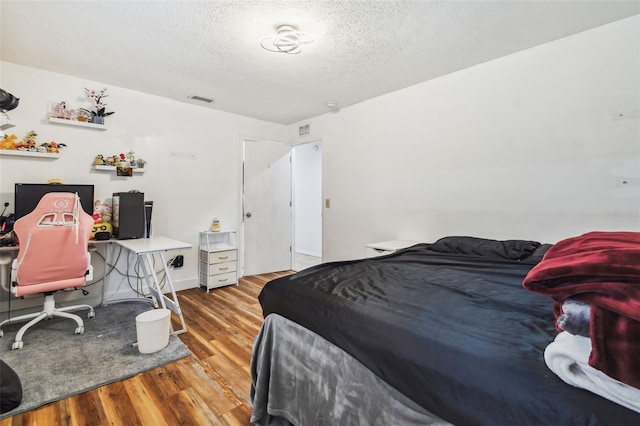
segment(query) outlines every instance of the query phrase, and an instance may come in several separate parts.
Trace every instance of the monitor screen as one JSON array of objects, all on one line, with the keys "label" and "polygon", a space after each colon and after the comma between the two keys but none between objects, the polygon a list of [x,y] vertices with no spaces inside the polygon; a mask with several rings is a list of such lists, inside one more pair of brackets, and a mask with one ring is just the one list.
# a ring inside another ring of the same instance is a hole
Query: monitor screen
[{"label": "monitor screen", "polygon": [[91,215],[93,213],[94,191],[94,185],[82,184],[43,184],[21,183],[16,183],[14,197],[14,211],[16,220],[33,211],[42,197],[47,193],[52,192],[70,192],[79,194],[81,204],[84,211]]}]

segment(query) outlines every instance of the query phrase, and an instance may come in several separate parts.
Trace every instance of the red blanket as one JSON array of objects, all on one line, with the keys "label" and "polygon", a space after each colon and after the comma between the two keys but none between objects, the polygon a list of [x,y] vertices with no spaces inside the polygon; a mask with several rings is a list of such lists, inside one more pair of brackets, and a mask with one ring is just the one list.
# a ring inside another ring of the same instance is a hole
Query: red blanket
[{"label": "red blanket", "polygon": [[579,236],[560,241],[548,250],[542,261],[532,269],[523,282],[524,287],[534,292],[551,296],[555,301],[554,313],[558,316],[561,311],[561,303],[568,298],[584,301],[591,304],[590,334],[593,348],[588,363],[613,378],[636,387],[640,387],[640,232],[592,232]]}]

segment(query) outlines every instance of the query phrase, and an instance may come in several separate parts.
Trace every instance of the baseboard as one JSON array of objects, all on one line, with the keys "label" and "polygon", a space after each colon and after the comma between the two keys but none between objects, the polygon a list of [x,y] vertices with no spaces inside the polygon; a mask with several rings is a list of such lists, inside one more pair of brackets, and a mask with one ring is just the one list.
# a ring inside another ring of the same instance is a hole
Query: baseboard
[{"label": "baseboard", "polygon": [[[120,299],[135,298],[139,296],[131,289],[127,287],[124,287],[113,292],[107,292],[105,298],[108,302],[108,300],[116,300]],[[176,292],[189,289],[196,288],[198,286],[196,278],[188,278],[190,279],[178,280],[173,280],[174,288]],[[169,292],[167,287],[164,287],[165,294]]]},{"label": "baseboard", "polygon": [[198,283],[197,278],[188,278],[190,279],[185,279],[176,281],[175,279],[173,282],[176,293],[178,291],[190,289],[198,287]]},{"label": "baseboard", "polygon": [[322,256],[320,252],[310,250],[300,249],[296,249],[295,252],[296,254],[300,254],[305,255],[316,257],[320,257]]}]

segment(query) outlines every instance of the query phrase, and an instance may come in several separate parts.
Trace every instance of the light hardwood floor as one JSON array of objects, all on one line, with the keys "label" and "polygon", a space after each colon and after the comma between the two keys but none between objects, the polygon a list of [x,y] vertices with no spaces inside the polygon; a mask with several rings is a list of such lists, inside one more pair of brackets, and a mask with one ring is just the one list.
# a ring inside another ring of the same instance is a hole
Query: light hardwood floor
[{"label": "light hardwood floor", "polygon": [[[228,286],[207,292],[203,289],[193,289],[177,292],[189,332],[180,335],[181,340],[189,347],[191,355],[172,364],[65,399],[0,421],[0,426],[67,425],[154,425],[250,425],[250,358],[252,345],[263,319],[258,297],[263,286],[272,279],[292,273],[288,271],[241,278],[239,286]],[[180,327],[174,315],[174,326]]]}]

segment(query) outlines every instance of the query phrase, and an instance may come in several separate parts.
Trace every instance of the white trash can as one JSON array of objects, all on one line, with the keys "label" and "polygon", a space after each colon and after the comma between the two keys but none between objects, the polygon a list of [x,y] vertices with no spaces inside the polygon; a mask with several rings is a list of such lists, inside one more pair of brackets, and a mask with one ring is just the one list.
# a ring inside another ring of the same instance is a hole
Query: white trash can
[{"label": "white trash can", "polygon": [[168,309],[153,309],[139,314],[136,318],[137,341],[139,352],[145,354],[155,353],[165,348],[168,344],[170,333],[170,327],[171,311]]}]

